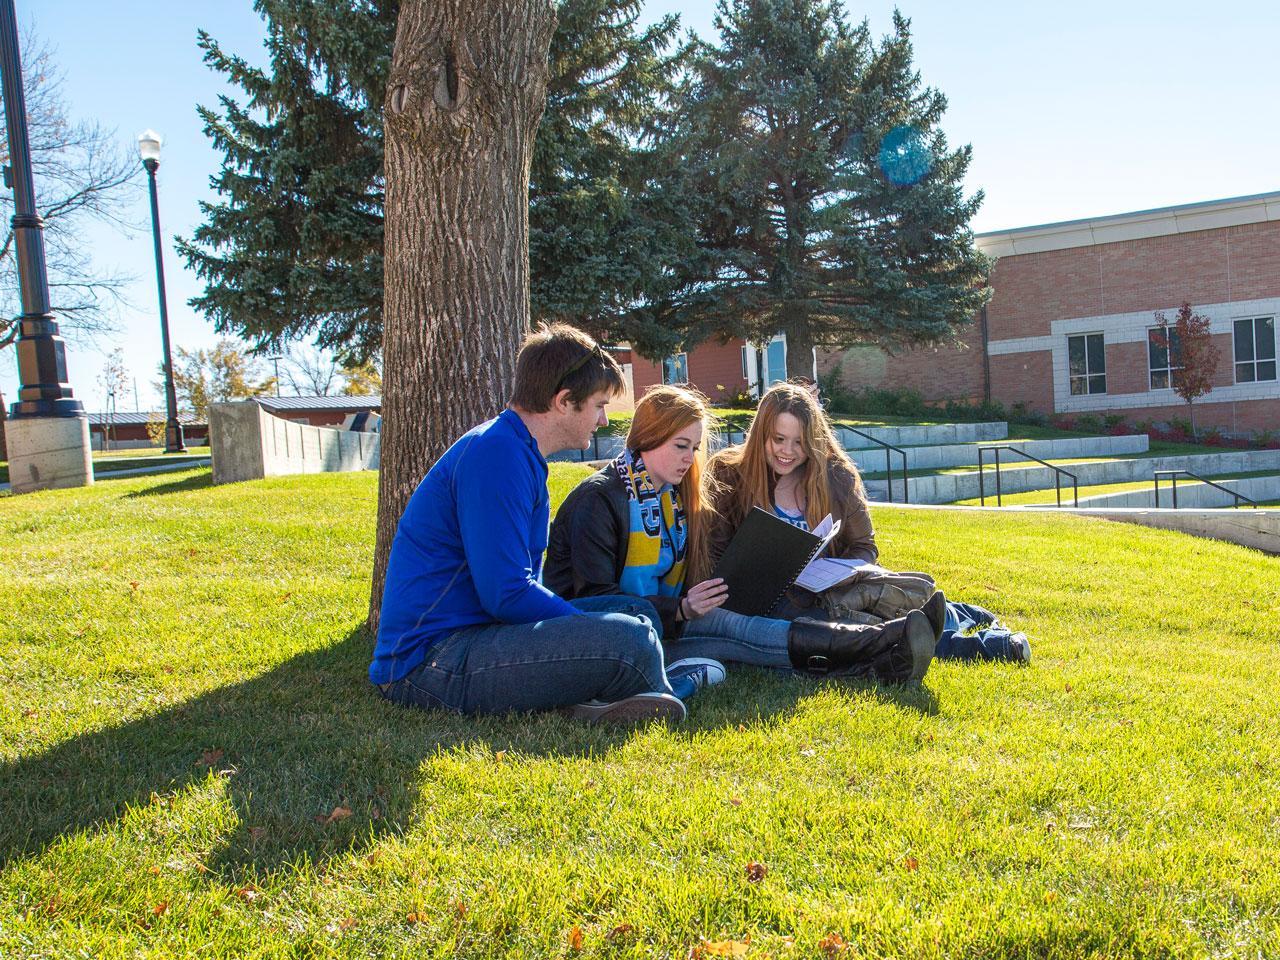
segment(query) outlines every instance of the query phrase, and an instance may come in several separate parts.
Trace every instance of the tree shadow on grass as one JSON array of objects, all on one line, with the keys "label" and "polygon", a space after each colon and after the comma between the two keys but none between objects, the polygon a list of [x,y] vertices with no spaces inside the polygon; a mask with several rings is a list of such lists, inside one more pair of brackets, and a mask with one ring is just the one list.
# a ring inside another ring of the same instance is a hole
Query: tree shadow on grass
[{"label": "tree shadow on grass", "polygon": [[[210,468],[204,467],[202,472],[130,492],[124,495],[123,499],[130,499],[198,490],[211,488],[213,484]],[[136,479],[137,475],[119,479]]]},{"label": "tree shadow on grass", "polygon": [[[637,735],[635,728],[585,725],[552,713],[479,718],[405,709],[382,700],[365,679],[372,639],[360,628],[333,645],[298,655],[254,678],[215,689],[150,715],[83,734],[0,766],[0,869],[21,858],[36,857],[65,838],[110,825],[135,807],[186,803],[190,794],[214,785],[234,810],[237,825],[206,861],[207,868],[222,874],[272,872],[303,857],[318,864],[409,830],[419,793],[422,760],[440,750],[502,750],[519,757],[584,757],[605,755]],[[742,683],[731,695],[695,703],[681,734],[736,729],[741,722],[786,719],[817,686],[776,671],[735,671]],[[849,684],[884,702],[933,714],[937,703],[926,688],[886,688]]]}]

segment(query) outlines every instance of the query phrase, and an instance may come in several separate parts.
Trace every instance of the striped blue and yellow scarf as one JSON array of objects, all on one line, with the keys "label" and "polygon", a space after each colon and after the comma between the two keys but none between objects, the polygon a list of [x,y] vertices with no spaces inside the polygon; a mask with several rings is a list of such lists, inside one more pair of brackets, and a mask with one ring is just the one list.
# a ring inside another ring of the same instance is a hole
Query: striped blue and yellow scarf
[{"label": "striped blue and yellow scarf", "polygon": [[613,463],[627,491],[629,511],[629,533],[625,567],[619,584],[624,593],[636,596],[675,596],[680,594],[684,582],[687,548],[687,519],[680,502],[678,490],[669,485],[656,490],[639,454],[626,449]]}]

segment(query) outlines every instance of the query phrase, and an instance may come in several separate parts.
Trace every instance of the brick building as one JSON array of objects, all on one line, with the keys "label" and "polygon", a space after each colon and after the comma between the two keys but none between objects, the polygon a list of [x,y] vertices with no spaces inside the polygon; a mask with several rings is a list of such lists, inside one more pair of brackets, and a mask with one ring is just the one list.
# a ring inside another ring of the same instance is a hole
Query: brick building
[{"label": "brick building", "polygon": [[[1280,192],[982,234],[977,237],[978,248],[999,259],[992,273],[993,302],[954,343],[891,355],[867,346],[819,357],[818,368],[826,374],[839,362],[843,381],[850,386],[914,388],[928,400],[989,397],[1006,405],[1020,402],[1044,413],[1121,413],[1132,422],[1186,416],[1186,405],[1171,388],[1170,356],[1148,342],[1156,310],[1172,319],[1183,300],[1208,318],[1221,355],[1212,393],[1196,402],[1196,424],[1241,433],[1280,426],[1280,383],[1277,379],[1276,321],[1280,314],[1280,194]],[[740,341],[702,346],[684,359],[690,379],[710,395],[737,356],[736,385],[747,386],[747,349]],[[636,386],[641,390],[640,360],[636,362]]]}]

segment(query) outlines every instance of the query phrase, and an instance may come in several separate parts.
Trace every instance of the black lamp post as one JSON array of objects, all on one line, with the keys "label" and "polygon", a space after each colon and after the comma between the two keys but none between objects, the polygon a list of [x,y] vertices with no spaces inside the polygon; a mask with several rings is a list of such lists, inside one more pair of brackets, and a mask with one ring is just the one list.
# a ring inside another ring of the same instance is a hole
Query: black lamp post
[{"label": "black lamp post", "polygon": [[17,401],[11,405],[10,418],[85,418],[82,403],[74,398],[67,374],[64,343],[51,310],[43,238],[44,221],[36,212],[14,0],[0,0],[0,63],[11,166],[4,169],[5,183],[14,190],[15,211],[12,221],[22,305],[16,349],[20,386]]},{"label": "black lamp post", "polygon": [[150,196],[161,321],[167,413],[165,433],[165,453],[180,453],[186,451],[182,428],[177,415],[176,393],[174,385],[167,318],[167,306],[162,258],[162,245],[158,211],[158,201],[156,175],[162,140],[159,135],[149,129],[138,136],[140,154],[149,177]]}]

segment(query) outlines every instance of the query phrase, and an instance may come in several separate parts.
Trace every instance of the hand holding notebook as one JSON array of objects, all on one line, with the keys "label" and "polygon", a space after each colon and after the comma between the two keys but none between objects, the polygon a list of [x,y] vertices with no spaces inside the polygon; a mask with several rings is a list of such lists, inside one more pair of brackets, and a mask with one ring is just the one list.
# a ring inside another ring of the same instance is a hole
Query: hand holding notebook
[{"label": "hand holding notebook", "polygon": [[842,524],[828,516],[809,533],[756,506],[748,515],[733,537],[713,575],[723,579],[728,586],[728,597],[723,608],[745,615],[766,617],[787,589],[839,532]]}]

